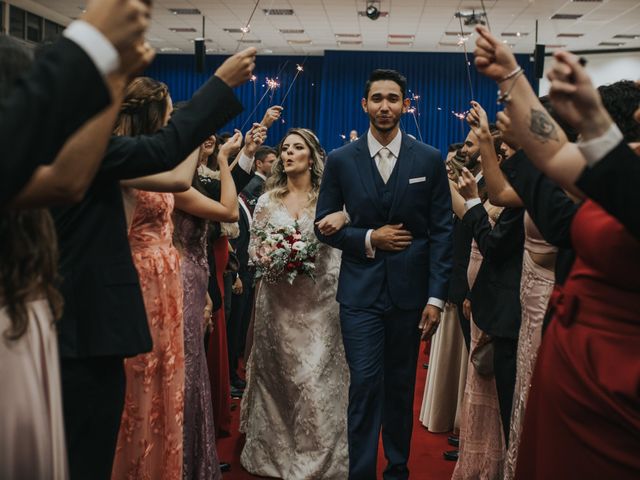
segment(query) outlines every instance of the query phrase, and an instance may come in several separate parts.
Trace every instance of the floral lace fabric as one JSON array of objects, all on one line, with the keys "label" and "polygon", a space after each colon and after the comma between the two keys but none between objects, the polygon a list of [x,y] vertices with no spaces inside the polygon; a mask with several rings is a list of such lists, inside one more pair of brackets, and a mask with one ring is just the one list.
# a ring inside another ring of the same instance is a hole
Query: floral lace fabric
[{"label": "floral lace fabric", "polygon": [[125,360],[126,386],[125,404],[118,439],[112,474],[112,480],[134,479],[139,480],[182,479],[184,382],[183,305],[183,295],[178,251],[172,245],[173,224],[171,218],[174,202],[173,195],[132,190],[136,202],[129,234],[129,239],[134,262],[139,278],[153,344],[152,352]]},{"label": "floral lace fabric", "polygon": [[[246,443],[241,456],[241,464],[253,474],[290,480],[321,479],[345,479],[348,475],[347,412],[349,376],[344,353],[339,318],[339,307],[335,299],[339,269],[339,252],[322,244],[316,262],[316,281],[303,275],[297,277],[291,286],[284,279],[275,284],[258,283],[256,293],[253,348],[247,364],[247,387],[242,401],[241,429],[246,435]],[[254,226],[263,229],[268,222],[275,227],[294,224],[295,220],[280,201],[273,200],[266,193],[258,201],[254,215]],[[308,208],[297,222],[300,230],[313,235],[313,208]],[[257,238],[251,236],[250,253],[254,256],[259,247]]]}]

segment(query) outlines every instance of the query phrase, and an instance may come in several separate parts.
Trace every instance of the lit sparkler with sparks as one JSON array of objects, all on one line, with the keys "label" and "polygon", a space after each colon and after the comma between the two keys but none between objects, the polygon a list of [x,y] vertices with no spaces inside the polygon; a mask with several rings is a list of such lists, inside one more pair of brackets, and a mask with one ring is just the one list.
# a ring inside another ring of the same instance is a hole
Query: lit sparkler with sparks
[{"label": "lit sparkler with sparks", "polygon": [[296,68],[296,73],[283,98],[280,103],[283,105],[292,88],[296,81],[298,77],[304,70],[303,66],[297,63]]}]

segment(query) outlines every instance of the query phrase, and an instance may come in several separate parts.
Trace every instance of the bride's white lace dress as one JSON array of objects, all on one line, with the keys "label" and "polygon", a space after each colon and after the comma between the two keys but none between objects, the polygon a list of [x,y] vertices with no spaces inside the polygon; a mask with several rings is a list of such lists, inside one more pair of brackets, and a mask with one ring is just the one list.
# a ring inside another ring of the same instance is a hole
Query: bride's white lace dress
[{"label": "bride's white lace dress", "polygon": [[[256,290],[253,346],[247,365],[247,386],[242,400],[240,430],[246,434],[246,442],[241,455],[241,464],[253,474],[290,480],[317,479],[346,479],[348,475],[347,412],[349,375],[344,353],[339,320],[339,306],[335,299],[339,269],[339,252],[323,244],[317,256],[315,282],[307,276],[299,275],[290,286],[285,279],[275,284],[260,282]],[[292,225],[295,221],[282,202],[271,198],[267,192],[258,199],[254,214],[254,227],[263,228],[269,223],[275,227]],[[298,227],[304,233],[313,234],[314,208],[308,208],[298,220]],[[249,253],[255,252],[259,242],[252,234]]]}]

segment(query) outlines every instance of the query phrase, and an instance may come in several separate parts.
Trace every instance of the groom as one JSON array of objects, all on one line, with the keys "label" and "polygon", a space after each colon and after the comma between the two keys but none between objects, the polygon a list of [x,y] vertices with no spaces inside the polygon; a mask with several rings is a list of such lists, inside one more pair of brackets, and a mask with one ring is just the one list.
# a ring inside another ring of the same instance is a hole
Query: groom
[{"label": "groom", "polygon": [[[394,70],[374,70],[366,84],[361,106],[370,119],[369,131],[357,140],[331,153],[327,160],[316,210],[316,234],[321,241],[343,251],[337,298],[339,303],[343,340],[351,377],[348,412],[349,476],[351,480],[375,480],[378,441],[381,428],[387,465],[384,479],[407,479],[409,474],[407,466],[412,432],[414,388],[420,333],[425,337],[435,333],[446,296],[451,264],[452,227],[451,200],[445,166],[437,150],[413,139],[399,130],[399,120],[411,102],[405,97],[406,79]],[[322,235],[324,217],[345,207],[351,222],[333,236]]]}]

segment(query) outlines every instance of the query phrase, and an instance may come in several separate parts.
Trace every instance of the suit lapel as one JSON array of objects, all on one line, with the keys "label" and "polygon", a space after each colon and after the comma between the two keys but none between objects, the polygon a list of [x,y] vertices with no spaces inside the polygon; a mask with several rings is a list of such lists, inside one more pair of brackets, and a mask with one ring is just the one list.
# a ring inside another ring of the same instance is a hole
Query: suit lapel
[{"label": "suit lapel", "polygon": [[396,166],[397,174],[396,182],[392,204],[389,213],[389,218],[393,218],[407,190],[412,169],[415,158],[415,153],[413,148],[414,144],[408,135],[402,134],[402,142]]},{"label": "suit lapel", "polygon": [[369,150],[366,135],[362,135],[357,144],[357,153],[355,157],[356,165],[356,169],[359,173],[364,188],[368,195],[372,199],[372,203],[376,208],[380,214],[384,214],[377,189],[375,185],[375,181],[370,163],[372,161]]}]

